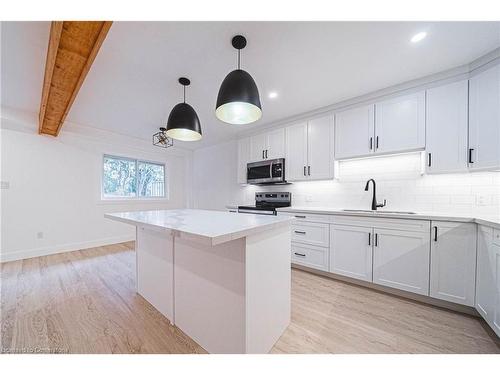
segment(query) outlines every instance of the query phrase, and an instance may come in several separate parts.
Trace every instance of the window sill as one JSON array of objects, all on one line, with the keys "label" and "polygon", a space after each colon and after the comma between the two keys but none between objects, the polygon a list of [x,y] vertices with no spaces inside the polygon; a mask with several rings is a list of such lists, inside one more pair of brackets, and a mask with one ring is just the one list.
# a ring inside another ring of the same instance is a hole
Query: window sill
[{"label": "window sill", "polygon": [[97,204],[100,205],[122,205],[135,204],[133,205],[140,204],[157,204],[161,203],[164,204],[169,202],[169,198],[128,198],[130,199],[124,198],[126,199],[102,199],[98,200]]}]

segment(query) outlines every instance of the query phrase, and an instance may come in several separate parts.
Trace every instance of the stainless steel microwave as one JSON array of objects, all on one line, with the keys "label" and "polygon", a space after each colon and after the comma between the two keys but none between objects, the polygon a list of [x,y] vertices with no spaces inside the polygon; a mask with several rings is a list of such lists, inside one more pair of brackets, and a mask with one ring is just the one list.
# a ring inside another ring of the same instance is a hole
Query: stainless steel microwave
[{"label": "stainless steel microwave", "polygon": [[275,159],[249,163],[247,165],[247,184],[280,184],[286,183],[285,174],[285,159],[281,158],[279,159]]}]

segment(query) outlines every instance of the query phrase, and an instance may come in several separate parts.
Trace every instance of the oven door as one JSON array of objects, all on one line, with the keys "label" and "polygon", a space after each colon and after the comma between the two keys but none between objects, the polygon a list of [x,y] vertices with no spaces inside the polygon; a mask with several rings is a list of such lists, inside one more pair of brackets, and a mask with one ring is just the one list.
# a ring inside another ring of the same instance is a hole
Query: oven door
[{"label": "oven door", "polygon": [[259,162],[249,163],[247,165],[247,183],[252,184],[256,184],[277,183],[284,182],[284,159],[274,159],[272,160],[267,160]]}]

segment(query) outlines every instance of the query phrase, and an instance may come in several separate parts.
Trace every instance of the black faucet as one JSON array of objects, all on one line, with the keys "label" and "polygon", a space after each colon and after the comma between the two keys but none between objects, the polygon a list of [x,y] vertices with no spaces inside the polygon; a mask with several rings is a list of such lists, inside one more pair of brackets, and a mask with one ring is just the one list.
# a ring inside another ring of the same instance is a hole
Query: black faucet
[{"label": "black faucet", "polygon": [[386,201],[384,198],[384,203],[382,204],[377,204],[376,195],[376,183],[374,179],[369,179],[366,184],[365,189],[365,191],[368,191],[369,187],[369,183],[372,182],[373,184],[373,192],[372,205],[371,210],[377,210],[378,207],[383,207],[386,205]]}]

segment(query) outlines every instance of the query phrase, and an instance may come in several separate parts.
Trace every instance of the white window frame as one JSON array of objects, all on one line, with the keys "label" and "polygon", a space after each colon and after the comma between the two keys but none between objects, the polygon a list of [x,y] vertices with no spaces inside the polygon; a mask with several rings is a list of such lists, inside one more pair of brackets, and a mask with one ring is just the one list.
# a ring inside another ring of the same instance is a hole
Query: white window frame
[{"label": "white window frame", "polygon": [[[169,197],[169,191],[167,183],[167,166],[165,162],[162,162],[130,157],[106,153],[102,155],[101,163],[100,186],[100,202],[139,202],[168,201]],[[104,160],[107,158],[118,159],[120,160],[131,161],[135,163],[136,173],[136,195],[131,197],[106,197],[104,194]],[[164,171],[163,181],[164,187],[163,196],[147,197],[138,195],[138,166],[140,162],[162,166]]]}]

